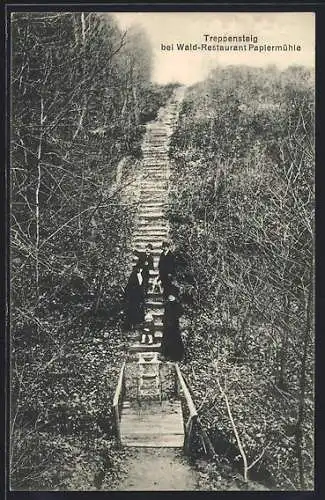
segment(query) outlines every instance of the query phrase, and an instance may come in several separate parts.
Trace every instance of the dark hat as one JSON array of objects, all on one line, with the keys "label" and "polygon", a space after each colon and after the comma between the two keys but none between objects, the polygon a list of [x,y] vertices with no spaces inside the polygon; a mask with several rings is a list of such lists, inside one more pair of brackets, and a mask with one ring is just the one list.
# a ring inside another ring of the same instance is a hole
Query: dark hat
[{"label": "dark hat", "polygon": [[150,248],[148,249],[153,250],[153,247],[151,243],[148,243],[146,246],[146,248]]}]

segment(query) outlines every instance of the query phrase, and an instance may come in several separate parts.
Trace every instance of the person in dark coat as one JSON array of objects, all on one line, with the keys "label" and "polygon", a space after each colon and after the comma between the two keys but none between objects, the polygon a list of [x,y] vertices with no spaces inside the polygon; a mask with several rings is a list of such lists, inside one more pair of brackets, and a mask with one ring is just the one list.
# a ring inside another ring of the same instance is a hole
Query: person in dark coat
[{"label": "person in dark coat", "polygon": [[152,253],[153,248],[151,244],[150,243],[146,245],[145,252],[139,252],[139,265],[142,267],[143,271],[143,278],[144,282],[143,287],[144,285],[144,291],[145,295],[147,295],[149,282],[150,270],[154,270],[154,263]]},{"label": "person in dark coat", "polygon": [[132,329],[144,322],[144,288],[143,283],[144,281],[142,273],[143,271],[139,263],[139,258],[132,270],[127,284],[125,288],[125,303],[126,323],[126,327]]},{"label": "person in dark coat", "polygon": [[162,244],[162,250],[158,264],[159,276],[158,280],[160,281],[164,291],[163,295],[166,300],[169,292],[168,290],[172,283],[173,278],[175,274],[175,261],[173,253],[171,252],[170,245],[167,241]]},{"label": "person in dark coat", "polygon": [[167,360],[176,361],[181,361],[184,356],[184,347],[181,336],[179,322],[179,317],[183,314],[183,310],[179,300],[176,294],[169,294],[165,303],[165,307],[163,319],[163,335],[161,345],[161,353]]}]

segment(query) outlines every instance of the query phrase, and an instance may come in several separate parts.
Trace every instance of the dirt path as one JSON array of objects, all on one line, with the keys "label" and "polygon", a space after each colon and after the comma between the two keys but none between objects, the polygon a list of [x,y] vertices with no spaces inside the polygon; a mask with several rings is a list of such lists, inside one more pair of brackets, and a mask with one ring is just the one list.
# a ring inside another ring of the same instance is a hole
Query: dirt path
[{"label": "dirt path", "polygon": [[183,455],[181,450],[168,448],[134,448],[127,451],[128,456],[125,475],[121,476],[119,484],[113,489],[117,491],[163,491],[184,490],[191,491],[196,490],[198,477],[196,471],[189,464]]}]

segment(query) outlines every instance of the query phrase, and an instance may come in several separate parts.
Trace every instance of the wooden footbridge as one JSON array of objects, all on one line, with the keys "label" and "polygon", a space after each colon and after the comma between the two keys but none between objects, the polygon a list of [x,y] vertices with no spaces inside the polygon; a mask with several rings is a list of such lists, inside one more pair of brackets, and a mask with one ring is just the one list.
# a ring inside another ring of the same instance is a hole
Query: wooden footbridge
[{"label": "wooden footbridge", "polygon": [[[127,360],[122,365],[113,403],[113,408],[117,441],[121,446],[144,447],[164,447],[183,448],[186,453],[189,449],[193,422],[197,419],[197,414],[189,391],[177,363],[162,361],[160,354],[162,331],[163,302],[161,292],[156,290],[150,290],[145,305],[146,312],[150,312],[154,319],[154,344],[140,344],[141,333],[129,333],[129,344]],[[155,270],[151,272],[149,283],[150,285],[158,274],[157,268],[162,241],[168,239],[169,229],[165,211],[167,201],[170,170],[168,151],[170,137],[176,124],[184,89],[178,88],[166,106],[161,109],[157,120],[148,124],[142,147],[143,156],[142,165],[142,178],[136,228],[133,235],[133,247],[140,251],[144,251],[146,244],[151,243],[153,247],[154,263]]]}]

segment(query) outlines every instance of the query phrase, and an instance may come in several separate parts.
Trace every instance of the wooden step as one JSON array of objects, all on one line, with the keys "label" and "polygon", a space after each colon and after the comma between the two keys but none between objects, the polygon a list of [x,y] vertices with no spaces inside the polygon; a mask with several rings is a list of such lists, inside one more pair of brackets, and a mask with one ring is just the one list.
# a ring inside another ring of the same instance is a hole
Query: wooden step
[{"label": "wooden step", "polygon": [[159,161],[158,163],[157,159],[154,163],[150,160],[146,160],[145,162],[142,162],[142,171],[143,177],[149,176],[150,173],[155,174],[161,174],[165,175],[170,173],[170,168],[166,161]]},{"label": "wooden step", "polygon": [[168,195],[168,191],[167,187],[161,188],[153,185],[151,186],[142,186],[141,188],[140,195],[140,199],[143,200],[145,196],[151,196],[151,200],[154,201],[158,201],[156,200],[162,201],[167,200]]},{"label": "wooden step", "polygon": [[137,217],[137,223],[140,224],[151,224],[151,223],[160,221],[164,220],[165,216],[161,214],[162,215],[154,214],[139,214]]},{"label": "wooden step", "polygon": [[145,248],[147,244],[151,243],[154,248],[159,248],[161,251],[162,242],[166,239],[160,236],[150,236],[136,235],[132,237],[133,244],[134,244]]},{"label": "wooden step", "polygon": [[[146,299],[155,303],[158,302],[158,303],[163,301],[162,297],[162,293],[155,288],[154,292],[151,287],[148,291]],[[150,277],[149,280],[150,284],[153,281]]]},{"label": "wooden step", "polygon": [[159,209],[157,208],[163,209],[165,205],[162,201],[152,201],[154,200],[150,201],[142,202],[140,205],[141,208],[146,208],[150,209],[152,208]]},{"label": "wooden step", "polygon": [[154,325],[160,327],[161,325],[159,324],[158,326],[156,323],[157,319],[160,318],[162,322],[162,320],[164,313],[164,308],[156,308],[152,306],[147,306],[146,304],[146,310],[152,314],[154,318]]},{"label": "wooden step", "polygon": [[161,344],[160,342],[155,342],[152,344],[142,344],[139,342],[135,342],[129,346],[129,352],[151,352],[155,351],[160,352]]},{"label": "wooden step", "polygon": [[142,219],[137,222],[136,232],[137,231],[142,231],[146,232],[147,231],[149,232],[154,231],[163,232],[167,232],[169,228],[167,220],[163,220],[158,223],[156,220],[146,221]]},{"label": "wooden step", "polygon": [[154,180],[147,178],[149,179],[143,179],[141,182],[141,187],[144,188],[153,188],[157,190],[163,190],[167,188],[167,182],[162,180]]},{"label": "wooden step", "polygon": [[142,164],[142,178],[143,180],[148,179],[150,180],[150,175],[159,176],[168,176],[170,173],[170,168],[168,164],[167,163],[163,163],[157,166],[153,166],[146,162]]},{"label": "wooden step", "polygon": [[149,219],[153,218],[157,219],[164,218],[165,214],[161,209],[148,209],[145,207],[140,209],[139,208],[137,215],[138,218],[146,218],[144,219],[151,218]]},{"label": "wooden step", "polygon": [[168,198],[168,193],[165,189],[164,191],[158,192],[157,191],[153,192],[147,192],[141,191],[140,196],[140,202],[151,200],[149,201],[156,201],[158,200],[164,203],[166,203],[166,202]]},{"label": "wooden step", "polygon": [[157,375],[155,372],[150,372],[152,373],[146,372],[148,373],[142,373],[141,376],[143,379],[156,379]]},{"label": "wooden step", "polygon": [[166,238],[168,235],[168,228],[162,228],[158,230],[153,228],[152,229],[152,225],[147,226],[141,224],[141,227],[138,226],[136,230],[134,231],[133,236],[138,238],[139,237],[143,237],[147,239],[153,237],[159,238],[159,237],[163,238],[164,237]]},{"label": "wooden step", "polygon": [[147,299],[146,302],[147,307],[151,307],[157,309],[164,308],[164,304],[163,301],[159,300],[155,300],[155,301],[151,299]]},{"label": "wooden step", "polygon": [[168,150],[162,151],[164,150],[159,151],[157,150],[153,151],[149,148],[142,150],[142,161],[150,160],[152,162],[157,160],[162,162],[168,163],[169,159],[169,154]]}]

